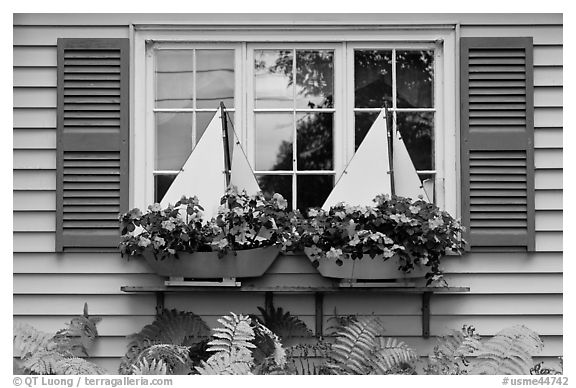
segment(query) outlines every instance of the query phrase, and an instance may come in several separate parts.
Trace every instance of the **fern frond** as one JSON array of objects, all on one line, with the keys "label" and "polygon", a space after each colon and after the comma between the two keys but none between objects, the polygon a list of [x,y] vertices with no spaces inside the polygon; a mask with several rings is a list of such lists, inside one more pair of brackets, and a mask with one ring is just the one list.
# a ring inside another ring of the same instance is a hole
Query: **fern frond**
[{"label": "fern frond", "polygon": [[202,361],[200,366],[196,366],[196,370],[203,375],[250,375],[252,374],[251,370],[253,365],[252,357],[248,349],[240,349],[237,351],[232,353],[220,352],[215,354],[209,358],[206,362]]},{"label": "fern frond", "polygon": [[533,366],[532,356],[540,352],[543,347],[543,343],[537,333],[522,325],[518,325],[502,330],[489,340],[483,343],[480,347],[474,354],[476,357],[471,373],[476,374],[513,374],[517,375],[528,374]]},{"label": "fern frond", "polygon": [[22,363],[22,368],[28,373],[40,375],[52,375],[56,373],[57,364],[66,358],[61,353],[55,350],[50,350],[42,349],[30,354]]},{"label": "fern frond", "polygon": [[471,355],[480,348],[480,338],[475,332],[474,326],[464,326],[460,331],[453,330],[448,334],[439,338],[437,344],[434,348],[433,352],[429,355],[427,364],[424,369],[426,374],[445,375],[455,375],[468,374],[469,364],[467,357]]},{"label": "fern frond", "polygon": [[324,362],[330,351],[331,345],[322,340],[318,340],[316,343],[310,344],[299,344],[286,348],[288,369],[292,374],[301,375],[315,375],[328,374],[330,373],[325,366]]},{"label": "fern frond", "polygon": [[258,319],[260,323],[261,323],[277,335],[285,346],[290,346],[290,343],[299,338],[306,337],[310,337],[313,335],[312,331],[308,328],[304,322],[295,316],[291,315],[287,310],[286,312],[280,307],[276,308],[272,305],[268,310],[261,307],[257,307],[262,316],[262,320]]},{"label": "fern frond", "polygon": [[99,366],[86,360],[81,358],[74,357],[72,358],[64,358],[58,361],[54,365],[54,374],[61,375],[104,375],[109,373]]},{"label": "fern frond", "polygon": [[262,352],[264,358],[271,358],[275,365],[280,368],[284,368],[286,364],[286,352],[278,336],[265,326],[258,321],[254,321],[254,331],[255,337],[254,341],[256,348],[252,355],[256,361],[257,359],[254,355],[257,349]]},{"label": "fern frond", "polygon": [[147,325],[139,332],[128,337],[130,341],[128,345],[128,349],[120,364],[119,369],[120,374],[132,374],[132,366],[141,352],[153,345],[158,344],[167,344],[194,347],[195,348],[200,346],[202,342],[207,340],[210,335],[210,329],[201,317],[190,312],[174,310],[164,310],[151,324]]},{"label": "fern frond", "polygon": [[87,355],[89,350],[93,345],[98,335],[97,324],[101,321],[102,317],[93,317],[89,316],[87,302],[84,305],[83,315],[75,317],[67,324],[67,328],[57,332],[55,336],[63,336],[73,340],[72,346],[78,349],[82,354]]},{"label": "fern frond", "polygon": [[375,352],[372,360],[372,370],[371,374],[386,374],[401,373],[405,370],[413,370],[413,365],[419,358],[417,354],[405,343],[395,338],[380,338],[380,344],[378,348]]},{"label": "fern frond", "polygon": [[24,359],[35,353],[43,350],[54,349],[56,345],[53,341],[54,334],[42,332],[27,324],[15,324],[13,331],[13,339],[14,355]]},{"label": "fern frond", "polygon": [[188,355],[189,353],[189,348],[184,346],[165,344],[157,344],[159,345],[154,345],[142,351],[136,360],[135,365],[139,364],[141,361],[145,360],[150,364],[154,361],[161,361],[166,365],[168,374],[187,374],[190,370],[190,364]]},{"label": "fern frond", "polygon": [[154,359],[149,363],[147,359],[145,358],[141,360],[137,364],[132,366],[132,374],[137,375],[167,375],[167,366],[162,359],[158,360]]},{"label": "fern frond", "polygon": [[237,349],[247,349],[256,347],[252,342],[255,337],[254,332],[251,326],[251,319],[246,316],[230,313],[230,316],[224,316],[217,321],[224,327],[220,328],[215,328],[213,335],[216,338],[208,343],[208,352],[222,352],[231,355],[236,352]]},{"label": "fern frond", "polygon": [[370,362],[372,355],[377,345],[376,338],[382,331],[382,326],[379,320],[375,319],[360,319],[357,321],[353,321],[349,324],[338,331],[335,343],[331,347],[331,356],[327,366],[334,374],[367,374],[371,371]]}]

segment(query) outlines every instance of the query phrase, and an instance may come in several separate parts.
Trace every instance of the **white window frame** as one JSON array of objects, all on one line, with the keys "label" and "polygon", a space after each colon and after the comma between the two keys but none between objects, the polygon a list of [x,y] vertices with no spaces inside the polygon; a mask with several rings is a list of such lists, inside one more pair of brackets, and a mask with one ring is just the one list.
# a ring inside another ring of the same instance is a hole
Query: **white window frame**
[{"label": "white window frame", "polygon": [[[247,104],[249,100],[247,83],[252,72],[247,66],[248,47],[267,47],[272,48],[302,45],[308,47],[333,47],[340,46],[346,61],[353,61],[348,51],[352,48],[411,48],[435,46],[435,124],[434,131],[437,204],[455,216],[460,217],[460,184],[457,88],[457,53],[456,30],[454,25],[374,26],[341,24],[311,26],[222,25],[210,26],[193,25],[171,26],[135,25],[132,29],[132,93],[130,183],[130,206],[144,208],[153,201],[154,134],[153,102],[149,95],[153,90],[153,72],[149,71],[151,51],[146,46],[156,44],[175,46],[183,44],[211,46],[238,45],[241,58],[237,68],[243,76],[237,77],[235,104],[235,127],[246,151],[253,161],[253,148],[250,142],[249,117],[251,113]],[[354,152],[354,133],[352,104],[348,100],[345,108],[336,109],[334,131],[341,131],[341,135],[335,136],[334,166],[337,178]],[[335,83],[345,79],[342,93],[353,99],[350,69],[347,74],[337,74],[337,60],[335,66]]]}]

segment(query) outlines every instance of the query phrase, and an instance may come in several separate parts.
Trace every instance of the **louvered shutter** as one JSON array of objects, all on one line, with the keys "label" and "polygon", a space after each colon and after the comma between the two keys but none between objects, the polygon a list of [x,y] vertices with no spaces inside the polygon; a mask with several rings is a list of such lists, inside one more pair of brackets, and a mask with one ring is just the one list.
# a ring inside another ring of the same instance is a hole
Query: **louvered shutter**
[{"label": "louvered shutter", "polygon": [[128,207],[129,121],[129,39],[58,39],[58,96],[57,125],[58,129],[56,247],[57,251],[111,250],[116,249],[119,241],[119,231],[118,214]]},{"label": "louvered shutter", "polygon": [[534,249],[534,220],[533,69],[532,38],[461,38],[461,143],[463,223],[469,228],[467,238],[470,249],[477,250],[530,251]]}]

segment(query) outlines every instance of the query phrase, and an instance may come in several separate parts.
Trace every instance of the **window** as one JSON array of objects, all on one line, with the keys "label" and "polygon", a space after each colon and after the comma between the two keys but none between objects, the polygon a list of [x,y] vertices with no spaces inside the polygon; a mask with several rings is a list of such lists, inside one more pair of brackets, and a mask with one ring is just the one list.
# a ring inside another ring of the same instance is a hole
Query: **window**
[{"label": "window", "polygon": [[[221,40],[207,41],[209,37],[194,33],[179,35],[170,40],[170,31],[159,35],[151,31],[145,31],[138,35],[136,50],[148,60],[136,63],[136,73],[145,76],[144,96],[137,99],[147,114],[140,116],[135,112],[136,129],[143,127],[142,149],[137,149],[133,167],[137,172],[136,185],[143,190],[143,194],[134,193],[135,202],[149,203],[160,199],[183,164],[222,100],[233,119],[233,124],[265,195],[278,191],[289,200],[290,206],[303,210],[322,204],[383,106],[388,106],[393,117],[393,128],[401,133],[421,179],[434,182],[434,201],[447,210],[456,210],[456,183],[455,90],[443,85],[446,75],[455,77],[454,63],[446,60],[447,52],[453,59],[452,32],[445,32],[402,37],[381,32],[381,36],[366,33],[352,38],[345,33],[315,40],[313,35],[304,37],[295,33],[282,39],[278,37],[264,43],[252,34],[218,35]],[[138,166],[138,160],[142,161],[147,168]]]}]

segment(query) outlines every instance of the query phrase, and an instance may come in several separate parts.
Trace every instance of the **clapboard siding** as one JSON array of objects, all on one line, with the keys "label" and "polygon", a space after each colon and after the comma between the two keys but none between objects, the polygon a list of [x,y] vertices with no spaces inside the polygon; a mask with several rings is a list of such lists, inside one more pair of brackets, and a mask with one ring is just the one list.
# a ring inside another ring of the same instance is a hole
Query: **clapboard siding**
[{"label": "clapboard siding", "polygon": [[[479,334],[486,335],[494,335],[504,327],[522,323],[543,335],[555,335],[562,330],[562,321],[556,316],[527,316],[520,318],[516,316],[497,316],[497,324],[493,316],[451,316],[433,315],[430,322],[431,332],[438,334],[473,323]],[[154,319],[153,315],[142,316],[137,315],[133,316],[104,316],[98,327],[99,334],[103,336],[126,336],[140,331],[143,326],[151,323]],[[386,330],[404,336],[417,336],[421,329],[415,322],[415,316],[386,316],[381,318]],[[74,315],[52,315],[50,316],[19,316],[14,318],[15,322],[28,323],[37,327],[42,327],[49,332],[54,332],[64,327],[65,323],[72,319]],[[211,327],[218,325],[216,320],[218,316],[204,315],[203,319]],[[314,320],[312,316],[298,316],[305,322],[308,327],[314,327]],[[326,328],[334,324],[332,317],[325,317],[324,324]],[[243,313],[259,313],[255,309]]]},{"label": "clapboard siding", "polygon": [[56,150],[56,130],[49,128],[40,128],[38,129],[14,129],[13,134],[13,147],[15,150],[22,149],[47,149]]},{"label": "clapboard siding", "polygon": [[[129,38],[129,24],[142,22],[194,24],[206,23],[205,17],[194,15],[151,15],[82,15],[46,14],[42,15],[14,15],[13,62],[14,109],[13,114],[14,172],[13,181],[14,233],[13,248],[14,290],[13,309],[16,322],[26,322],[46,331],[55,331],[80,312],[85,301],[91,314],[104,317],[98,328],[102,336],[92,354],[94,360],[114,373],[126,348],[126,335],[139,331],[142,326],[153,321],[155,295],[124,294],[118,289],[122,285],[152,285],[161,282],[141,260],[123,260],[118,253],[55,253],[56,117],[56,39],[62,37]],[[562,304],[563,264],[562,242],[563,204],[563,56],[562,15],[478,15],[366,15],[353,17],[367,24],[460,23],[461,36],[532,36],[534,40],[534,60],[536,253],[473,253],[445,258],[443,266],[451,285],[471,286],[470,294],[433,295],[431,302],[431,335],[439,335],[467,324],[475,326],[481,335],[492,335],[505,327],[520,323],[527,325],[542,335],[547,346],[539,359],[550,360],[562,354],[563,310]],[[331,324],[330,318],[335,314],[375,314],[383,320],[388,335],[401,337],[424,355],[436,342],[420,338],[420,298],[416,295],[349,295],[342,293],[325,296],[325,328]],[[264,305],[264,294],[216,293],[212,294],[167,294],[165,306],[196,312],[213,326],[219,316],[228,312],[258,313],[256,307]],[[280,257],[260,283],[314,281],[319,277],[305,257],[296,255]],[[250,15],[241,19],[226,14],[215,17],[224,25],[232,21],[248,25],[258,19],[272,26],[283,20],[295,25],[352,23],[348,17],[333,15]],[[314,324],[314,297],[310,295],[275,295],[274,303],[300,317],[311,329]]]},{"label": "clapboard siding", "polygon": [[13,211],[55,211],[55,191],[13,191]]},{"label": "clapboard siding", "polygon": [[[25,253],[15,253],[13,263],[15,274],[144,274],[154,273],[143,260],[136,258],[121,258],[118,253],[72,253],[64,255],[53,253]],[[518,274],[551,273],[562,273],[562,257],[560,253],[539,252],[530,254],[522,253],[473,253],[463,256],[449,256],[444,259],[443,268],[446,273],[488,273],[501,274],[505,273]],[[266,273],[271,274],[291,273],[295,274],[312,273],[316,272],[302,257],[289,255],[279,257]],[[94,268],[89,265],[96,261],[100,264]]]}]

